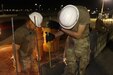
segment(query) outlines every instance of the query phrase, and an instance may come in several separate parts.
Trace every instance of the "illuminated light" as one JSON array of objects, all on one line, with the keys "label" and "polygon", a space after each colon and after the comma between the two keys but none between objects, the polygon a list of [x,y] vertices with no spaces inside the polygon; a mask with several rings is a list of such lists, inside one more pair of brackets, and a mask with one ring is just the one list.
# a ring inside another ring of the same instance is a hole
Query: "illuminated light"
[{"label": "illuminated light", "polygon": [[39,11],[40,9],[42,5],[39,5]]},{"label": "illuminated light", "polygon": [[105,3],[106,2],[112,1],[110,0],[102,0],[102,2],[101,13],[102,14],[104,9]]},{"label": "illuminated light", "polygon": [[[112,25],[113,23],[113,19],[111,18],[107,18],[109,19],[103,19],[103,22],[107,25]],[[91,23],[92,23],[96,24],[95,23],[97,19],[97,18],[92,18],[90,19]]]},{"label": "illuminated light", "polygon": [[113,19],[111,18],[107,18],[109,19],[103,19],[103,22],[108,25],[109,25],[113,24]]},{"label": "illuminated light", "polygon": [[64,5],[62,5],[61,4],[60,9],[62,9]]},{"label": "illuminated light", "polygon": [[54,33],[58,32],[56,30],[48,28],[42,28],[43,30],[43,36],[44,40],[43,47],[43,51],[47,52],[51,51],[49,52],[55,52],[53,51],[59,50],[59,38],[57,38],[52,41],[46,42],[46,33],[44,32],[49,32],[54,34]]},{"label": "illuminated light", "polygon": [[102,0],[105,2],[111,1],[109,0]]},{"label": "illuminated light", "polygon": [[43,49],[45,52],[48,52],[49,50],[52,51],[51,47],[52,49],[51,45],[51,42],[46,42],[46,33],[44,32],[51,32],[51,29],[47,28],[43,28],[43,36],[44,38]]},{"label": "illuminated light", "polygon": [[88,9],[88,12],[90,12],[90,9]]},{"label": "illuminated light", "polygon": [[37,3],[35,3],[35,6],[37,6]]}]

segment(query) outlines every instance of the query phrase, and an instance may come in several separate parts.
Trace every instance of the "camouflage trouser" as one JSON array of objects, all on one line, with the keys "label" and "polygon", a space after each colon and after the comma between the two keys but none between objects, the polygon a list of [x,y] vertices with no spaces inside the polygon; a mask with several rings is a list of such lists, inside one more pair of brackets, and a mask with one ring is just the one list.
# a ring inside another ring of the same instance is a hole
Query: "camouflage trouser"
[{"label": "camouflage trouser", "polygon": [[37,61],[32,58],[33,57],[27,57],[29,58],[21,59],[20,61],[22,72],[26,72],[26,73],[30,72],[37,73],[38,72],[38,68]]},{"label": "camouflage trouser", "polygon": [[[64,74],[62,75],[84,75],[85,73],[86,68],[89,62],[90,54],[89,43],[85,43],[86,41],[85,40],[81,40],[81,41],[77,42],[76,47],[66,48],[65,51],[65,55],[67,66],[65,68]],[[79,67],[77,62],[77,61],[79,61]],[[78,72],[79,70],[79,74],[77,74]],[[80,42],[84,42],[82,43]]]}]

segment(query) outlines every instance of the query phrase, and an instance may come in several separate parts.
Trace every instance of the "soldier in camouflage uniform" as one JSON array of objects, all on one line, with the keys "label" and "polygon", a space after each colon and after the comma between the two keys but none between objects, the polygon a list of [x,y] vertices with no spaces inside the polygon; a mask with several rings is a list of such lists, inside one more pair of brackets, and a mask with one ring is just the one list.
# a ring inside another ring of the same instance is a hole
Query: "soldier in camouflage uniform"
[{"label": "soldier in camouflage uniform", "polygon": [[77,6],[77,8],[79,11],[79,17],[77,22],[71,29],[67,29],[63,27],[59,29],[61,30],[60,31],[54,35],[50,33],[48,34],[50,35],[46,35],[46,39],[47,41],[51,41],[52,39],[57,37],[63,35],[64,33],[68,35],[66,42],[65,49],[64,53],[65,51],[66,64],[67,64],[65,68],[64,74],[62,75],[84,75],[85,73],[86,68],[89,63],[90,55],[90,50],[89,35],[89,30],[90,16],[87,10],[87,8],[81,6]]},{"label": "soldier in camouflage uniform", "polygon": [[[34,12],[30,14],[28,18],[27,16],[26,22],[25,24],[21,26],[17,29],[16,30],[14,33],[15,37],[16,50],[18,46],[18,50],[16,51],[17,53],[17,61],[16,59],[18,70],[18,74],[21,75],[29,75],[29,73],[33,73],[31,74],[30,75],[36,74],[34,75],[37,75],[39,70],[37,69],[39,69],[37,63],[37,56],[36,59],[33,55],[33,52],[35,52],[33,51],[38,52],[36,51],[35,50],[37,50],[37,41],[36,43],[37,39],[37,27],[40,27],[41,25],[42,20],[43,18],[41,14],[37,12]],[[7,44],[12,44],[12,34],[11,36],[4,40],[0,42],[0,45]],[[38,22],[35,22],[36,21]]]}]

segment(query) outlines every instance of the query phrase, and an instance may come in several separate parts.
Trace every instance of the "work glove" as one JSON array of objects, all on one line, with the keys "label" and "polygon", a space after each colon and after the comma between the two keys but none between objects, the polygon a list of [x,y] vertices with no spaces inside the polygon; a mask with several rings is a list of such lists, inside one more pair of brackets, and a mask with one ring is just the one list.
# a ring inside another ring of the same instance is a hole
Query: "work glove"
[{"label": "work glove", "polygon": [[51,41],[55,39],[55,35],[51,33],[47,32],[46,33],[46,42]]},{"label": "work glove", "polygon": [[54,29],[59,30],[61,27],[59,23],[55,21],[49,20],[47,24],[47,27],[51,29]]}]

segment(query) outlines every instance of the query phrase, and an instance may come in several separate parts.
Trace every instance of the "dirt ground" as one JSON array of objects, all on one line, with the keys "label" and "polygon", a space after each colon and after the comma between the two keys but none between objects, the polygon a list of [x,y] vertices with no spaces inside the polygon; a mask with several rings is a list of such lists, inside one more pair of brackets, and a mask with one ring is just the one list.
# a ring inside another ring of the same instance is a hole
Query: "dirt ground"
[{"label": "dirt ground", "polygon": [[5,46],[0,46],[0,75],[15,75],[15,68],[13,67],[13,63],[11,58],[12,56],[12,47],[7,45]]},{"label": "dirt ground", "polygon": [[[12,52],[13,54],[12,45],[3,45],[5,46],[0,46],[0,75],[17,75],[15,69],[15,67],[13,65]],[[62,52],[59,53],[59,51],[55,52],[52,52],[51,59],[52,60],[57,59],[57,58],[62,60]],[[48,53],[45,53],[45,58],[41,61],[41,65],[42,65],[48,62],[49,60],[49,59],[48,55],[49,57]],[[31,75],[39,75],[37,74],[28,74]],[[24,74],[19,74],[18,72],[18,75],[22,75]]]}]

